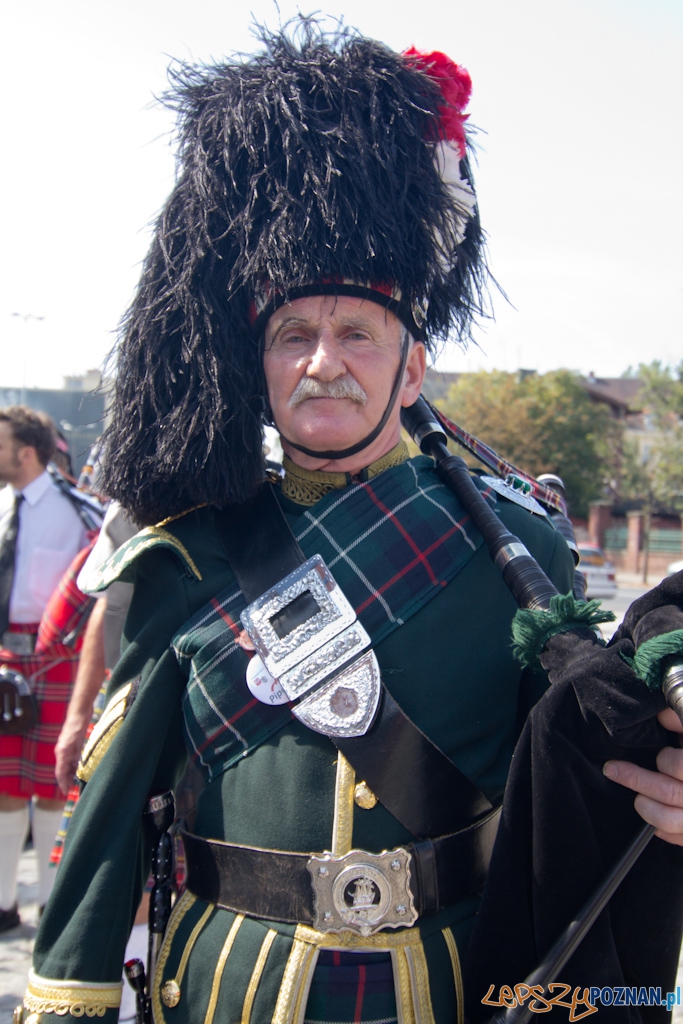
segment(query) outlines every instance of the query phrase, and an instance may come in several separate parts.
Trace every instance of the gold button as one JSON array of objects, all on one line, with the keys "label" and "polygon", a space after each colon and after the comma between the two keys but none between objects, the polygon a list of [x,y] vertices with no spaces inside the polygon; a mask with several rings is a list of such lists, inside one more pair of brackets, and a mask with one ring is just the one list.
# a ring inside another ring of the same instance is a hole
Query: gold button
[{"label": "gold button", "polygon": [[21,1004],[16,1006],[13,1012],[12,1024],[22,1024],[23,1018],[23,1005]]},{"label": "gold button", "polygon": [[164,1005],[170,1008],[177,1006],[181,998],[181,991],[176,979],[172,979],[165,982],[161,989],[161,998]]},{"label": "gold button", "polygon": [[364,809],[372,809],[377,803],[377,798],[368,786],[366,782],[362,781],[355,786],[354,799],[357,805]]},{"label": "gold button", "polygon": [[25,1020],[24,1024],[40,1024],[40,1015],[37,1013],[31,1013]]}]

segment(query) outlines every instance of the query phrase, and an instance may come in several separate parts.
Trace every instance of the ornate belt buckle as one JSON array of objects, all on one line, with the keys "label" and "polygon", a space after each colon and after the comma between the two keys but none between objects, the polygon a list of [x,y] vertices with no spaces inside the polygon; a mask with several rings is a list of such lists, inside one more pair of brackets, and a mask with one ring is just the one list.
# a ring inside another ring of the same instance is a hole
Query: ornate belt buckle
[{"label": "ornate belt buckle", "polygon": [[373,854],[360,850],[353,850],[340,858],[327,853],[312,856],[306,865],[311,875],[314,897],[314,927],[323,932],[351,931],[367,937],[384,928],[410,927],[419,919],[410,887],[410,869],[411,855],[403,847],[378,854]]}]

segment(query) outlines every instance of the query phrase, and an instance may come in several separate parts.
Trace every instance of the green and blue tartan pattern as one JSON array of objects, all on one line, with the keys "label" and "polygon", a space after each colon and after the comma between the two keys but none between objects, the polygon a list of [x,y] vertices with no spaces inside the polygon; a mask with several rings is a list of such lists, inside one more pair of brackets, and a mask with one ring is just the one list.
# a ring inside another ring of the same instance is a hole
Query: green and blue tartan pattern
[{"label": "green and blue tartan pattern", "polygon": [[[439,482],[432,461],[420,456],[384,472],[371,481],[329,493],[314,506],[289,521],[307,558],[317,553],[322,556],[376,646],[452,580],[481,546],[482,540],[452,493]],[[249,655],[235,642],[242,628],[239,617],[247,602],[235,581],[199,610],[173,638],[173,650],[188,680],[183,699],[184,729],[189,752],[208,782],[212,780],[292,720],[289,706],[270,707],[251,697],[244,680]],[[480,484],[485,496],[495,508],[495,494]]]},{"label": "green and blue tartan pattern", "polygon": [[392,963],[389,953],[349,953],[323,950],[319,953],[317,965],[312,980],[303,1024],[397,1024],[397,1008]]}]

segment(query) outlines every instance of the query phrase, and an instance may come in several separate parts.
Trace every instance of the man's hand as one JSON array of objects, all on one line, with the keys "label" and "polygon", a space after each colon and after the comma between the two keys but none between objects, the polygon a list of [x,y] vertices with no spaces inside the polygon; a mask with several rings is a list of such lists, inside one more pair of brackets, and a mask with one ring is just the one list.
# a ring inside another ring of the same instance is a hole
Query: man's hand
[{"label": "man's hand", "polygon": [[76,713],[67,716],[55,748],[55,775],[58,784],[63,793],[67,794],[74,780],[92,712],[92,707],[89,714],[83,715]]},{"label": "man's hand", "polygon": [[[659,753],[657,759],[657,773],[624,761],[607,761],[603,768],[605,776],[637,793],[634,805],[637,812],[646,822],[656,827],[655,835],[670,843],[683,846],[683,748],[665,747]],[[673,709],[666,709],[657,716],[661,724],[670,731],[683,735],[683,725]]]}]

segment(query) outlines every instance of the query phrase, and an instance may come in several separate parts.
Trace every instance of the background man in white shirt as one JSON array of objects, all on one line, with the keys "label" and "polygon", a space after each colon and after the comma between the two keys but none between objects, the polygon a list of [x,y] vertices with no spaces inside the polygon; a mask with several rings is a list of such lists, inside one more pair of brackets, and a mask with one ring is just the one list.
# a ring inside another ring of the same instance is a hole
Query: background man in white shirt
[{"label": "background man in white shirt", "polygon": [[[54,448],[54,436],[48,418],[23,407],[0,408],[0,483],[8,484],[0,492],[0,662],[11,662],[14,656],[31,655],[39,622],[50,596],[77,553],[87,544],[87,530],[72,502],[57,487],[46,468]],[[19,859],[28,827],[28,801],[34,796],[33,834],[39,867],[39,907],[45,905],[55,873],[49,870],[50,850],[60,822],[63,799],[54,779],[54,748],[62,720],[57,711],[68,699],[75,663],[65,661],[41,672],[34,688],[40,711],[38,723],[21,736],[0,736],[0,932],[20,924],[16,903],[16,881]]]}]

